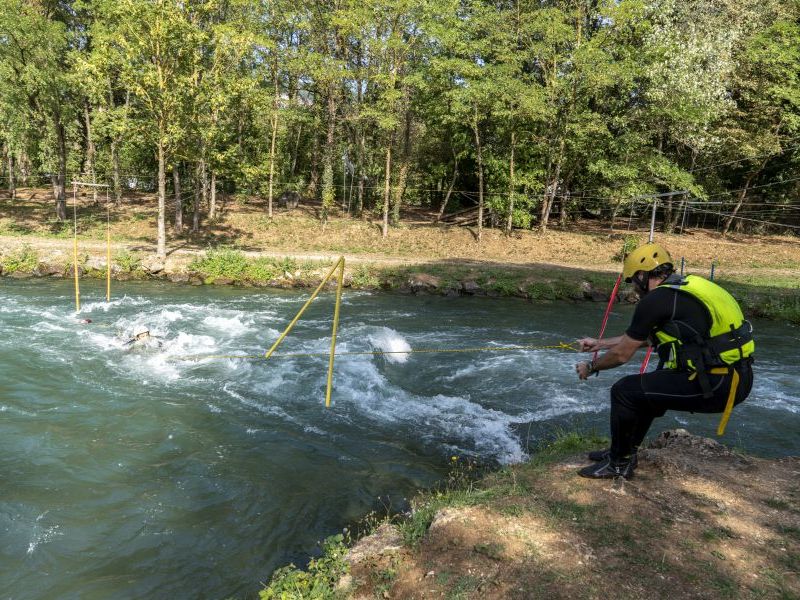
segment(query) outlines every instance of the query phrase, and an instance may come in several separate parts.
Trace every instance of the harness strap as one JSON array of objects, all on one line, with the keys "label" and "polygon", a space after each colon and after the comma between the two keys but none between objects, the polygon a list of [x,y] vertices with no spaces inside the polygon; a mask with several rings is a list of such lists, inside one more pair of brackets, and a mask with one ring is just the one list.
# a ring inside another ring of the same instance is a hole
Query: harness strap
[{"label": "harness strap", "polygon": [[708,370],[711,374],[722,375],[729,374],[732,370],[732,378],[727,402],[718,426],[717,433],[718,437],[723,435],[732,411],[740,379],[738,371],[734,368],[728,368],[721,367]]}]

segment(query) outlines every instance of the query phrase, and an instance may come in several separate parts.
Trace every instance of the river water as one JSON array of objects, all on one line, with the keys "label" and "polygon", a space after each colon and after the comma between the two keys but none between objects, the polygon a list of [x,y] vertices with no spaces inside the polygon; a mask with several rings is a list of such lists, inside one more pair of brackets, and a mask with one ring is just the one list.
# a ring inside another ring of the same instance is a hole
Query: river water
[{"label": "river water", "polygon": [[[277,358],[268,362],[232,360],[180,361],[181,356],[209,353],[259,353],[267,349],[307,298],[307,293],[133,283],[115,285],[115,300],[106,305],[100,282],[83,283],[83,325],[74,314],[70,282],[0,280],[0,595],[4,598],[216,598],[255,594],[274,568],[290,561],[302,563],[320,539],[382,504],[401,505],[403,498],[443,477],[451,456],[470,456],[485,462],[510,463],[525,460],[526,450],[562,427],[607,433],[607,393],[616,373],[579,383],[572,369],[578,355],[564,350],[342,357],[337,359],[332,409],[323,408],[327,356]],[[513,299],[417,297],[351,292],[344,295],[338,350],[345,351],[451,348],[516,344],[549,345],[595,334],[605,306],[592,303],[536,305]],[[751,398],[734,412],[724,442],[767,457],[799,453],[800,407],[798,328],[782,322],[755,322],[758,346],[756,380]],[[285,352],[325,352],[329,349],[332,296],[319,298],[280,348]],[[654,430],[687,425],[695,432],[713,436],[717,416],[675,414],[657,421]],[[130,350],[123,342],[142,324],[160,339],[161,348]],[[621,333],[633,309],[621,306],[613,312],[608,332]],[[635,372],[636,364],[618,371]]]}]

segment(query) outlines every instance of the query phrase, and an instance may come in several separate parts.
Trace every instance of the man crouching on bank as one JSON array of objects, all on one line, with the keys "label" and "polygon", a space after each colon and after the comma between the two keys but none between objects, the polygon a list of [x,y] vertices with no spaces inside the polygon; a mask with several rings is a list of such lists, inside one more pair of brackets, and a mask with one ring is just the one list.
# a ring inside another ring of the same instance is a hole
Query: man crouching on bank
[{"label": "man crouching on bank", "polygon": [[590,352],[607,350],[598,360],[578,363],[575,368],[581,381],[600,371],[617,367],[628,362],[639,348],[651,344],[655,346],[659,357],[658,369],[653,372],[622,377],[612,386],[610,418],[611,448],[588,453],[588,458],[596,463],[579,470],[581,476],[594,479],[631,478],[637,465],[637,451],[655,418],[663,416],[667,410],[723,414],[718,433],[722,433],[733,406],[743,401],[751,391],[754,344],[751,324],[746,321],[736,300],[720,286],[701,277],[690,275],[685,277],[675,274],[672,260],[667,250],[657,244],[650,243],[639,247],[624,259],[623,277],[634,284],[640,297],[629,327],[623,335],[607,339],[584,338],[578,341],[582,351]]}]

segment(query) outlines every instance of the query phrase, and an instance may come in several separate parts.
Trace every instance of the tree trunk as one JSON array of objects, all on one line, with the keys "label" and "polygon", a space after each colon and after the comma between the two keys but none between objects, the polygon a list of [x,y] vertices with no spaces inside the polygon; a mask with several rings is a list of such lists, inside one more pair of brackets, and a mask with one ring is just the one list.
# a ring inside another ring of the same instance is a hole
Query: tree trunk
[{"label": "tree trunk", "polygon": [[327,126],[325,146],[323,153],[324,161],[323,167],[322,198],[322,217],[323,223],[327,223],[328,215],[329,210],[334,206],[336,201],[334,183],[334,154],[336,115],[337,106],[336,105],[335,91],[331,85],[328,91],[327,106]]},{"label": "tree trunk", "polygon": [[198,233],[200,224],[201,194],[200,190],[201,182],[200,166],[199,164],[195,166],[195,171],[193,179],[193,210],[192,233]]},{"label": "tree trunk", "polygon": [[270,162],[268,190],[268,218],[273,218],[273,192],[274,170],[276,143],[278,124],[278,118],[277,105],[275,108],[275,112],[271,120],[272,127],[271,138],[270,153],[269,158]]},{"label": "tree trunk", "polygon": [[478,123],[477,105],[476,107],[473,122],[473,130],[476,144],[477,160],[478,189],[479,197],[477,231],[477,241],[480,242],[482,237],[484,202],[483,185],[483,171],[482,150],[480,134]]},{"label": "tree trunk", "polygon": [[436,220],[438,222],[440,221],[445,211],[446,207],[448,203],[457,180],[458,174],[458,158],[454,150],[453,152],[454,156],[454,166],[453,173],[449,187],[443,199],[438,212]]},{"label": "tree trunk", "polygon": [[506,228],[506,234],[511,236],[513,224],[514,197],[515,189],[514,156],[515,150],[515,132],[511,131],[510,158],[510,178],[509,201]]},{"label": "tree trunk", "polygon": [[10,144],[7,148],[7,155],[8,177],[8,189],[9,195],[12,200],[16,199],[16,186],[14,168],[14,156]]},{"label": "tree trunk", "polygon": [[545,201],[543,204],[541,214],[541,229],[543,232],[547,230],[548,223],[553,203],[557,194],[559,179],[560,181],[560,173],[562,165],[565,146],[565,140],[562,135],[559,145],[559,154],[549,191],[545,189]]},{"label": "tree trunk", "polygon": [[166,153],[163,141],[163,136],[159,135],[158,150],[158,206],[157,229],[157,256],[162,260],[166,258],[166,230],[165,223],[166,191]]},{"label": "tree trunk", "polygon": [[53,115],[56,138],[57,143],[58,163],[57,173],[52,176],[52,182],[54,193],[56,208],[56,215],[58,220],[62,221],[66,219],[66,204],[65,189],[67,153],[64,127],[60,113],[56,110]]},{"label": "tree trunk", "polygon": [[208,206],[208,174],[207,163],[205,159],[201,159],[200,164],[200,189],[201,207],[205,207]]},{"label": "tree trunk", "polygon": [[[90,108],[88,100],[84,100],[84,113],[86,140],[86,159],[85,170],[92,183],[96,183],[95,162],[95,158],[96,150],[92,135],[92,128]],[[92,189],[93,203],[97,205],[98,199],[98,188],[93,186]]]},{"label": "tree trunk", "polygon": [[121,203],[122,194],[119,153],[117,147],[117,140],[111,142],[112,180],[115,202],[117,204]]},{"label": "tree trunk", "polygon": [[215,219],[216,215],[216,174],[213,170],[211,173],[210,184],[209,217],[211,219]]},{"label": "tree trunk", "polygon": [[383,212],[382,235],[383,239],[388,236],[389,220],[390,185],[391,177],[391,149],[393,140],[390,140],[386,150],[385,178]]},{"label": "tree trunk", "polygon": [[756,170],[753,171],[748,177],[744,187],[741,191],[737,203],[729,217],[725,221],[722,232],[723,236],[727,235],[732,224],[738,212],[741,208],[744,202],[753,179],[764,169],[770,157],[767,157]]},{"label": "tree trunk", "polygon": [[358,175],[357,208],[358,217],[362,215],[364,206],[364,183],[365,179],[363,163],[364,163],[365,143],[365,135],[362,129],[359,138],[359,148],[357,170]]},{"label": "tree trunk", "polygon": [[410,154],[410,142],[412,125],[411,120],[411,114],[410,110],[406,110],[403,143],[403,150],[394,197],[394,203],[392,209],[392,221],[393,225],[397,225],[400,220],[400,212],[402,201],[406,186],[409,168]]},{"label": "tree trunk", "polygon": [[741,190],[736,204],[730,215],[725,220],[722,231],[722,235],[725,236],[729,233],[730,228],[738,212],[741,208],[745,199],[750,185],[757,172],[753,172],[746,180],[745,187]]},{"label": "tree trunk", "polygon": [[179,165],[177,162],[173,168],[173,183],[175,202],[175,218],[174,227],[176,234],[181,234],[183,231],[183,203],[181,195],[181,190],[179,170]]}]

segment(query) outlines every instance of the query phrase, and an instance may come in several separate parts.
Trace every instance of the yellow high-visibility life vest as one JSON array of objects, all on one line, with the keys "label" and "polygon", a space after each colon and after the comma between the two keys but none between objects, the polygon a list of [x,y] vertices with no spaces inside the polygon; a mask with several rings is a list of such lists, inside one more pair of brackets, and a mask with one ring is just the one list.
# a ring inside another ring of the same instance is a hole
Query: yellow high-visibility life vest
[{"label": "yellow high-visibility life vest", "polygon": [[[697,332],[692,336],[687,338],[686,333],[679,330],[675,321],[668,322],[655,332],[662,368],[697,370],[700,363],[707,367],[731,365],[753,354],[755,347],[750,323],[745,320],[738,303],[728,292],[718,285],[699,276],[689,275],[684,278],[674,274],[657,287],[667,287],[697,298],[707,310],[711,321],[710,330]],[[687,323],[680,323],[686,327],[691,328]]]}]

